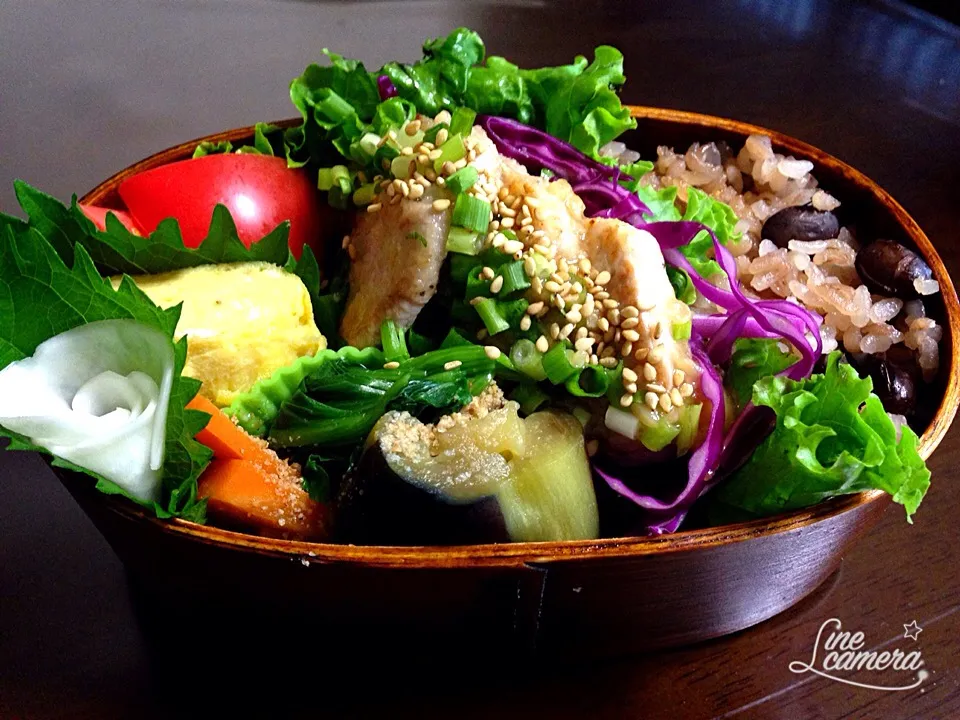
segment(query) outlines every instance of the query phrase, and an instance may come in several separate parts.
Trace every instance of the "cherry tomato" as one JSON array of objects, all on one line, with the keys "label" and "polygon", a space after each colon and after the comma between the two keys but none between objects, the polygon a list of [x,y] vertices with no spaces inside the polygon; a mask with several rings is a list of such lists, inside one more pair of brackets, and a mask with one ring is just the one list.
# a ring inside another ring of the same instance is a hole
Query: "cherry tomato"
[{"label": "cherry tomato", "polygon": [[106,230],[106,217],[107,213],[113,213],[120,221],[122,225],[135,235],[144,235],[130,214],[124,211],[115,209],[79,203],[79,207],[86,217],[92,221],[100,231]]},{"label": "cherry tomato", "polygon": [[214,208],[219,202],[228,208],[236,224],[240,240],[247,246],[259,240],[285,220],[291,221],[289,245],[294,256],[299,258],[305,243],[319,256],[321,225],[320,199],[315,185],[302,170],[288,168],[284,159],[254,154],[219,154],[175,162],[142,172],[122,182],[118,189],[127,209],[143,230],[151,232],[161,220],[171,216],[178,220],[186,247],[197,247],[206,237]]}]

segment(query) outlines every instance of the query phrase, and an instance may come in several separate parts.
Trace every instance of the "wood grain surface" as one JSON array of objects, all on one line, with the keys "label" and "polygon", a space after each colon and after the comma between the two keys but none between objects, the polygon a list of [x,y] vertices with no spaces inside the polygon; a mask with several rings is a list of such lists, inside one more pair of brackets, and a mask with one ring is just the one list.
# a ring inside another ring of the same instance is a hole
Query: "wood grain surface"
[{"label": "wood grain surface", "polygon": [[[951,273],[960,267],[955,193],[960,181],[960,38],[957,29],[891,3],[808,1],[787,4],[680,2],[667,5],[576,2],[322,4],[241,0],[202,2],[90,2],[82,12],[50,0],[5,0],[0,6],[0,128],[0,209],[12,209],[11,178],[21,177],[66,199],[158,148],[217,130],[290,114],[283,88],[324,45],[370,62],[414,57],[420,40],[465,23],[481,31],[491,50],[525,65],[562,62],[603,42],[619,46],[627,55],[625,100],[733,117],[784,131],[835,154],[876,180],[904,205],[937,245]],[[241,625],[230,643],[210,644],[202,615],[189,627],[173,628],[165,644],[143,634],[131,590],[114,555],[49,471],[34,456],[0,455],[4,495],[0,507],[0,717],[181,717],[235,707],[234,716],[429,717],[945,718],[960,717],[960,579],[957,573],[958,429],[953,429],[930,461],[935,483],[911,527],[895,509],[847,556],[835,577],[794,609],[741,634],[683,649],[588,665],[519,666],[507,657],[454,668],[441,657],[414,663],[387,662],[368,646],[348,661],[327,655],[321,642],[303,648],[305,659],[271,656],[269,638],[247,638]],[[886,694],[789,672],[790,660],[807,660],[821,622],[833,616],[866,635],[867,647],[921,647],[930,679],[915,692]],[[246,661],[232,678],[219,673],[228,650]],[[917,641],[903,640],[903,625],[914,619],[924,629]]]}]

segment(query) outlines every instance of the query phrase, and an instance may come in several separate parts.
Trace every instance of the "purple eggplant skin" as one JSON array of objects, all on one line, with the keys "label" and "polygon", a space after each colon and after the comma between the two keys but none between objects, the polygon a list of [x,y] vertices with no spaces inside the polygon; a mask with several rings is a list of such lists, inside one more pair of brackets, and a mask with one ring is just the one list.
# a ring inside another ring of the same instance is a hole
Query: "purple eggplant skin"
[{"label": "purple eggplant skin", "polygon": [[449,545],[510,542],[498,500],[490,495],[466,504],[449,503],[442,495],[407,482],[390,469],[378,443],[373,443],[363,454],[356,466],[345,478],[338,497],[337,510],[337,541],[361,545]]}]

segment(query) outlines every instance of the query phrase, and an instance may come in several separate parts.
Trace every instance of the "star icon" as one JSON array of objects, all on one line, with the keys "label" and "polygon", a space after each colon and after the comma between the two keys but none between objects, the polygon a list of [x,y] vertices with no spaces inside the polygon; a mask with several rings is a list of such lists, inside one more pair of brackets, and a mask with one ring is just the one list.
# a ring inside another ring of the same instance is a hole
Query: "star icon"
[{"label": "star icon", "polygon": [[909,638],[917,641],[919,633],[923,631],[917,624],[914,619],[910,624],[904,624],[903,626],[905,630],[904,639]]}]

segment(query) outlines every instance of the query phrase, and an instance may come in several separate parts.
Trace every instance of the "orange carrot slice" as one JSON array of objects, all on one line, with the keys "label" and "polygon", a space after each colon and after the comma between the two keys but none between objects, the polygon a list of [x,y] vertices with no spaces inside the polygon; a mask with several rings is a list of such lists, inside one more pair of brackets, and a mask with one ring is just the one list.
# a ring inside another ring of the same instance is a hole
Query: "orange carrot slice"
[{"label": "orange carrot slice", "polygon": [[327,535],[328,512],[325,506],[312,500],[302,488],[293,470],[280,461],[289,471],[285,476],[267,472],[262,465],[247,460],[229,459],[214,459],[199,479],[199,496],[207,498],[208,510],[214,515],[244,526],[254,528],[264,534],[289,538],[322,539]]},{"label": "orange carrot slice", "polygon": [[251,437],[208,399],[198,395],[187,404],[187,408],[203,411],[211,415],[210,420],[205,428],[196,435],[197,440],[213,450],[216,459],[259,459],[263,461],[262,457],[266,451],[265,443]]}]

